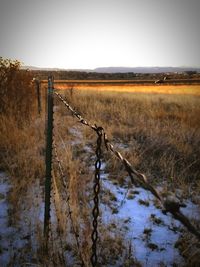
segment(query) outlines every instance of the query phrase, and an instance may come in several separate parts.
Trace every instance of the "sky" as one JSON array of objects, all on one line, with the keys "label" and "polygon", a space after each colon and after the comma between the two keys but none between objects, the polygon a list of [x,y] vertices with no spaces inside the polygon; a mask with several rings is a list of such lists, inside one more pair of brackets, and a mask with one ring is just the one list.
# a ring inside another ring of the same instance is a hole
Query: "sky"
[{"label": "sky", "polygon": [[0,0],[0,55],[4,58],[18,59],[25,65],[40,67],[46,67],[74,69],[93,69],[97,67],[114,67],[118,66],[131,67],[153,66],[192,67],[200,67],[200,0]]}]

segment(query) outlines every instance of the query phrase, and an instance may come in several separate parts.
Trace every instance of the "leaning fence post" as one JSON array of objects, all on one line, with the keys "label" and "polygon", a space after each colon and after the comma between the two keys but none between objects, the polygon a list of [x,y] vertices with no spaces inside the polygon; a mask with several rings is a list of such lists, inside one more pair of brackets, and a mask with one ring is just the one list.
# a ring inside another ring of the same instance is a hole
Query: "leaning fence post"
[{"label": "leaning fence post", "polygon": [[48,82],[47,103],[47,119],[46,140],[46,163],[45,161],[46,166],[46,170],[45,191],[45,200],[44,221],[44,234],[45,244],[46,250],[48,247],[48,242],[50,226],[50,202],[51,194],[52,172],[51,174],[52,168],[52,153],[53,133],[53,79],[52,77],[48,77]]}]

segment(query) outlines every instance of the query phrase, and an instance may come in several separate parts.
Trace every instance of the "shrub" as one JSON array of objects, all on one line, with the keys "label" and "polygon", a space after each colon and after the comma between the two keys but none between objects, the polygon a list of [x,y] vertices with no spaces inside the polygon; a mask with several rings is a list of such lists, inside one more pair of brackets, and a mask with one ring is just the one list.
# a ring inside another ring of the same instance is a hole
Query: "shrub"
[{"label": "shrub", "polygon": [[16,120],[17,124],[21,124],[30,120],[32,114],[35,107],[35,103],[34,99],[36,99],[35,94],[34,85],[32,81],[33,78],[30,72],[26,70],[20,70],[20,62],[16,60],[4,59],[0,56],[0,114],[6,115],[7,117],[11,117]]}]

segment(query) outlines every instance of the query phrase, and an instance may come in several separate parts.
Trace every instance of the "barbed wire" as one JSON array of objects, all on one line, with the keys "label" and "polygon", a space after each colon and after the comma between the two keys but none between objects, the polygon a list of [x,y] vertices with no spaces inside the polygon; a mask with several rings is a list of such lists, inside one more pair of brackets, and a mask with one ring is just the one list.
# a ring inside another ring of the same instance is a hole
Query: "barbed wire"
[{"label": "barbed wire", "polygon": [[53,146],[55,158],[56,163],[57,162],[59,174],[60,174],[62,184],[64,188],[64,192],[66,197],[66,199],[63,199],[66,201],[68,212],[67,217],[69,217],[71,224],[72,233],[73,233],[76,243],[78,254],[80,258],[81,262],[81,267],[83,267],[85,266],[84,261],[82,255],[81,248],[80,250],[81,245],[79,239],[79,235],[76,230],[74,221],[72,217],[72,211],[70,203],[70,198],[69,187],[66,181],[66,176],[64,173],[64,168],[61,161],[60,160],[58,155],[57,146],[55,141],[54,139]]},{"label": "barbed wire", "polygon": [[200,232],[181,211],[180,209],[183,205],[176,197],[171,195],[171,193],[166,197],[163,198],[155,188],[148,182],[147,178],[144,174],[137,171],[126,158],[124,158],[120,152],[116,150],[109,140],[103,128],[101,127],[97,127],[96,124],[91,124],[86,120],[74,109],[73,109],[63,97],[62,95],[57,92],[53,92],[70,111],[71,111],[72,115],[76,117],[80,123],[89,127],[93,130],[98,134],[100,128],[104,138],[104,142],[106,149],[116,156],[120,160],[128,174],[130,178],[133,185],[137,187],[140,187],[151,192],[154,197],[158,199],[165,214],[171,213],[174,218],[180,222],[193,234],[200,240]]},{"label": "barbed wire", "polygon": [[58,167],[58,169],[61,179],[62,184],[65,190],[65,192],[69,194],[69,190],[67,189],[69,189],[67,183],[65,179],[64,169],[60,160],[58,156],[57,146],[55,140],[53,142],[54,158],[57,163]]},{"label": "barbed wire", "polygon": [[[53,188],[53,183],[51,183],[51,198],[50,212],[49,229],[48,244],[48,246],[50,241],[51,247],[48,247],[48,256],[49,256],[51,261],[53,264],[53,266],[56,266],[57,264],[56,260],[57,258],[57,254],[56,250],[55,239],[54,234],[55,236],[55,231],[53,229],[53,225],[51,220],[53,216],[52,217],[53,210],[52,205],[54,201],[52,201],[52,196],[54,200],[54,197],[52,195],[53,193],[54,195]],[[52,171],[53,173],[53,168]]]},{"label": "barbed wire", "polygon": [[65,258],[63,253],[64,251],[64,247],[61,234],[61,230],[60,229],[62,228],[60,224],[60,215],[59,215],[60,213],[58,209],[59,209],[57,204],[56,201],[55,196],[58,195],[58,189],[56,181],[56,178],[54,170],[53,171],[53,176],[52,174],[53,178],[52,188],[53,194],[53,202],[55,211],[55,215],[57,220],[57,231],[60,245],[61,249],[61,254],[59,250],[58,252],[59,257],[60,255],[59,259],[61,260],[61,263],[65,265]]},{"label": "barbed wire", "polygon": [[95,165],[95,171],[94,188],[93,186],[94,194],[94,200],[93,198],[94,203],[94,207],[92,212],[93,218],[93,229],[91,237],[92,241],[92,251],[91,262],[93,267],[97,266],[97,250],[98,230],[98,226],[99,206],[99,200],[100,182],[100,178],[101,158],[101,146],[102,142],[103,128],[96,125],[92,125],[87,121],[76,111],[71,107],[59,93],[55,92],[54,92],[65,105],[79,121],[81,123],[89,127],[96,132],[97,136],[97,144],[96,153],[97,159]]}]

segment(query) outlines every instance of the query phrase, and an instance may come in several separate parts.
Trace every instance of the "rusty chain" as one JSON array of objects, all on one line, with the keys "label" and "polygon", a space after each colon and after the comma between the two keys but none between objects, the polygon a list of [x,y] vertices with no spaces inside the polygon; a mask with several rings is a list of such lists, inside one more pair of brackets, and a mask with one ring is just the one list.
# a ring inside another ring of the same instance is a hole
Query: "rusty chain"
[{"label": "rusty chain", "polygon": [[[130,163],[127,159],[122,156],[120,152],[118,152],[110,142],[103,128],[101,126],[101,133],[103,134],[105,147],[109,151],[113,154],[120,160],[128,174],[129,174],[132,184],[137,187],[140,187],[151,192],[159,201],[162,207],[164,212],[167,213],[167,212],[171,213],[174,218],[180,222],[193,234],[200,240],[200,232],[190,221],[181,211],[182,204],[174,197],[168,196],[170,197],[163,198],[158,192],[148,181],[146,177],[143,173],[138,172]],[[96,132],[98,128],[95,124],[91,124],[84,119],[80,114],[71,107],[63,97],[62,95],[56,92],[53,93],[64,103],[64,104],[71,112],[73,116],[77,117],[79,122],[89,127]]]},{"label": "rusty chain", "polygon": [[54,92],[54,93],[64,104],[71,112],[73,116],[75,116],[81,124],[88,126],[92,129],[92,130],[97,131],[97,127],[98,128],[94,123],[94,125],[89,123],[89,122],[84,119],[76,110],[71,107],[63,97],[62,95],[56,92]]},{"label": "rusty chain", "polygon": [[98,227],[99,207],[99,202],[100,182],[100,178],[101,164],[102,150],[101,152],[102,138],[102,130],[104,130],[100,127],[98,127],[96,131],[97,135],[98,135],[97,140],[96,154],[95,171],[94,183],[93,187],[94,195],[93,201],[94,203],[94,207],[92,212],[93,218],[93,230],[91,235],[92,243],[92,251],[91,262],[93,267],[97,266],[97,249],[98,231]]}]

